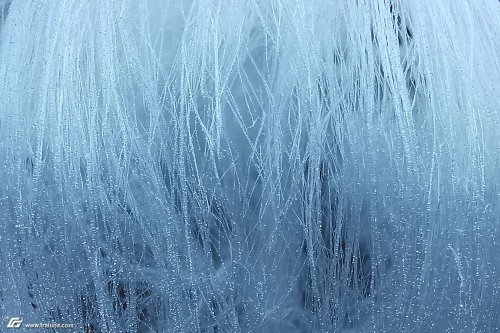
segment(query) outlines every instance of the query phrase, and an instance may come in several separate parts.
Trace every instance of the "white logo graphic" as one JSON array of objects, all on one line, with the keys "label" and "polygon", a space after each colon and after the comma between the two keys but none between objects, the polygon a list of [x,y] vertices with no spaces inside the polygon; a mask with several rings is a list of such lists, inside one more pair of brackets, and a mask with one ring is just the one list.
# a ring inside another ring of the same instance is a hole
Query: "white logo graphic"
[{"label": "white logo graphic", "polygon": [[22,319],[18,317],[14,317],[12,318],[11,318],[7,325],[7,328],[18,328],[20,327],[22,323]]}]

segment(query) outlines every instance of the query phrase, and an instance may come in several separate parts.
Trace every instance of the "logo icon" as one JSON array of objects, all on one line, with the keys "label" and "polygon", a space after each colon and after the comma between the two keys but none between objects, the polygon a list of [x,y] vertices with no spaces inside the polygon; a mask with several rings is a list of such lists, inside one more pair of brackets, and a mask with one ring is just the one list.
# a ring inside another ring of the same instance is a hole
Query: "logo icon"
[{"label": "logo icon", "polygon": [[22,323],[22,319],[18,317],[14,317],[10,319],[7,325],[7,328],[18,328],[20,327]]}]

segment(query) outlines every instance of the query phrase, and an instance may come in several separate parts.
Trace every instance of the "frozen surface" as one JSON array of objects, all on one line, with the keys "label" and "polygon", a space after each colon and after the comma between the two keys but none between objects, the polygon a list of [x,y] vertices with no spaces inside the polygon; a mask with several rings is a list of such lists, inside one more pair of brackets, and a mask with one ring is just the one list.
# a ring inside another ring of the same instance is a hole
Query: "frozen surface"
[{"label": "frozen surface", "polygon": [[0,313],[2,331],[11,317],[21,317],[25,323],[74,323],[80,332],[454,332],[499,332],[500,328],[500,3],[495,0],[344,1],[304,0],[91,0],[2,0],[0,4]]}]

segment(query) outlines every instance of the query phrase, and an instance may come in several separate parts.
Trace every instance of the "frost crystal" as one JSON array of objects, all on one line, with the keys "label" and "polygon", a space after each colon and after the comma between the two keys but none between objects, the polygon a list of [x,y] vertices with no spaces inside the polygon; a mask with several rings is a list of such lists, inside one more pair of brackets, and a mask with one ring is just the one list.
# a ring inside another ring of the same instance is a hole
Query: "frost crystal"
[{"label": "frost crystal", "polygon": [[2,328],[14,323],[71,323],[82,332],[500,332],[500,6],[497,0],[375,0],[371,1],[283,0],[50,0],[0,0],[0,312]]}]

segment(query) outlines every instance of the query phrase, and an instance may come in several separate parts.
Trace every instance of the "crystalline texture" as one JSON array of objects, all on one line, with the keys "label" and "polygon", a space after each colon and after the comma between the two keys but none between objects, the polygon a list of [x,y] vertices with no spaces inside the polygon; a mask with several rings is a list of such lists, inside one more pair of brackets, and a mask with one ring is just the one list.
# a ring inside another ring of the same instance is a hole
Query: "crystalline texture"
[{"label": "crystalline texture", "polygon": [[153,0],[37,1],[0,0],[0,315],[5,320],[20,316],[25,323],[74,323],[78,331],[95,332],[443,332],[448,331],[491,332],[500,330],[500,99],[500,7],[498,1],[404,1],[200,0],[166,1]]}]

